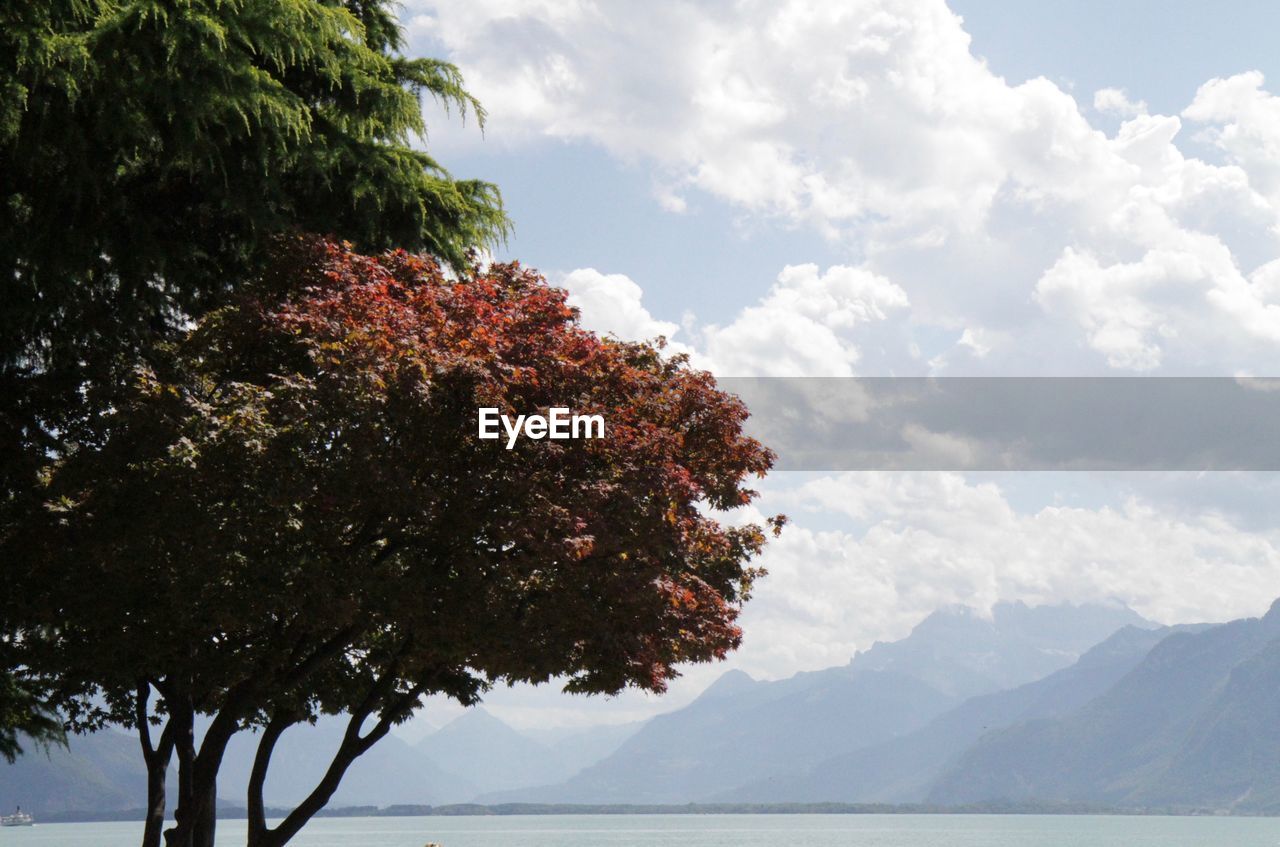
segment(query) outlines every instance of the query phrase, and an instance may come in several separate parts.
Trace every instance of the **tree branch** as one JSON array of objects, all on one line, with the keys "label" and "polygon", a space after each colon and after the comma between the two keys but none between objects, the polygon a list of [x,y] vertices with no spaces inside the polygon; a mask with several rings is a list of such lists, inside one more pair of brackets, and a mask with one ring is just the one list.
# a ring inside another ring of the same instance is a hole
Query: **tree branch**
[{"label": "tree branch", "polygon": [[151,689],[150,681],[143,680],[138,683],[137,692],[135,698],[135,720],[137,727],[144,760],[149,766],[152,762],[155,752],[151,739],[148,707]]},{"label": "tree branch", "polygon": [[301,683],[325,661],[335,657],[344,650],[359,631],[358,626],[348,624],[318,646],[313,653],[283,675],[280,687],[287,689]]},{"label": "tree branch", "polygon": [[359,707],[352,711],[342,740],[325,774],[312,792],[274,828],[264,832],[261,841],[252,847],[282,847],[321,809],[328,803],[351,764],[384,737],[395,723],[411,710],[427,687],[427,682],[420,682],[408,691],[396,696],[391,703],[379,710],[379,721],[365,734],[361,734],[364,723],[382,701],[391,695],[399,678],[394,667],[385,672],[377,681]]},{"label": "tree branch", "polygon": [[135,701],[135,717],[147,772],[147,784],[148,794],[142,847],[160,847],[166,807],[165,781],[174,745],[174,720],[166,721],[157,745],[152,745],[148,707],[151,690],[151,682],[143,679],[139,684]]},{"label": "tree branch", "polygon": [[249,847],[254,847],[262,841],[267,832],[263,794],[270,761],[277,742],[286,729],[299,721],[294,713],[276,712],[264,729],[256,751],[249,780],[247,795],[247,812],[249,832],[248,841]]},{"label": "tree branch", "polygon": [[183,813],[176,829],[186,837],[187,828],[197,825],[214,811],[209,807],[215,795],[216,781],[227,745],[258,695],[268,688],[287,691],[304,681],[327,661],[342,653],[358,631],[358,626],[344,627],[324,641],[307,657],[274,680],[267,675],[257,674],[243,679],[229,689],[218,712],[204,735],[198,751],[179,746],[179,809]]}]

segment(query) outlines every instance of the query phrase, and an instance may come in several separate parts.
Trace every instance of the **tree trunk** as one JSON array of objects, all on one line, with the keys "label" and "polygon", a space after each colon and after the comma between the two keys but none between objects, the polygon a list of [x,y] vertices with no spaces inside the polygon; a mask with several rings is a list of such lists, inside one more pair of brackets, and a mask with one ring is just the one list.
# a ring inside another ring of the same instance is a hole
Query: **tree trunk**
[{"label": "tree trunk", "polygon": [[179,796],[175,811],[175,825],[164,833],[166,847],[213,847],[216,827],[216,778],[206,778],[196,769],[194,749],[184,749],[184,745],[179,744]]},{"label": "tree trunk", "polygon": [[216,780],[203,788],[203,802],[198,811],[193,825],[192,840],[192,847],[214,847],[216,823]]},{"label": "tree trunk", "polygon": [[178,761],[178,796],[174,814],[175,825],[164,833],[166,847],[194,847],[192,839],[194,830],[192,816],[194,793],[194,766],[196,755],[194,737],[194,712],[189,699],[178,696],[167,696],[170,713],[170,724],[173,728],[173,741]]},{"label": "tree trunk", "polygon": [[[179,802],[175,812],[176,825],[166,835],[167,847],[212,847],[216,825],[216,780],[228,742],[239,729],[239,698],[234,694],[230,694],[224,707],[214,718],[204,735],[198,753],[195,749],[193,730],[180,735],[177,747],[179,754]],[[190,730],[194,723],[194,712],[188,708],[184,714],[184,722],[181,728]]]},{"label": "tree trunk", "polygon": [[167,772],[167,761],[164,766],[158,770],[152,765],[148,763],[148,795],[142,847],[160,847],[166,809],[166,790],[165,783]]},{"label": "tree trunk", "polygon": [[142,847],[160,847],[166,811],[166,779],[173,746],[172,740],[167,727],[161,738],[160,746],[150,755],[146,757],[148,792]]},{"label": "tree trunk", "polygon": [[354,760],[385,735],[389,725],[383,730],[381,721],[366,737],[360,737],[359,730],[368,714],[353,715],[350,719],[347,731],[326,772],[314,790],[279,824],[271,829],[264,829],[260,834],[260,842],[253,847],[282,847],[290,841],[315,814],[326,805],[339,785],[346,771]]},{"label": "tree trunk", "polygon": [[276,713],[264,729],[258,745],[251,771],[247,793],[248,847],[268,847],[270,835],[266,825],[264,789],[271,757],[277,742],[285,730],[297,722],[295,718],[282,713]]},{"label": "tree trunk", "polygon": [[139,737],[147,770],[148,792],[142,847],[160,847],[166,809],[166,777],[174,746],[173,721],[167,722],[161,733],[158,745],[153,746],[150,731],[150,716],[148,706],[151,688],[150,681],[143,681],[139,686],[136,703],[136,718]]},{"label": "tree trunk", "polygon": [[[252,674],[229,689],[218,712],[204,735],[198,751],[194,742],[194,709],[190,693],[179,684],[169,683],[157,687],[164,695],[171,715],[167,729],[172,729],[172,749],[178,753],[178,797],[174,812],[175,825],[163,833],[165,847],[213,847],[216,827],[217,777],[228,742],[241,727],[241,718],[254,711],[254,698],[262,695],[263,680]],[[332,636],[296,664],[280,682],[287,686],[297,685],[306,679],[327,660],[341,653],[356,628],[347,627]],[[149,842],[143,847],[158,847]],[[163,821],[163,804],[159,818]]]},{"label": "tree trunk", "polygon": [[[225,712],[218,715],[205,733],[198,753],[192,748],[189,756],[180,755],[180,801],[174,815],[178,825],[173,829],[175,841],[167,847],[213,847],[217,811],[216,804],[216,780],[227,744],[238,728],[237,722]],[[183,770],[188,771],[184,781]]]},{"label": "tree trunk", "polygon": [[[419,685],[407,693],[396,695],[391,703],[386,703],[395,683],[395,674],[388,673],[376,683],[363,704],[351,713],[344,736],[325,774],[310,794],[273,829],[262,828],[249,847],[284,847],[316,813],[325,807],[336,790],[350,765],[386,735],[394,724],[412,710],[426,684]],[[378,713],[379,719],[366,735],[360,734],[365,722],[380,704],[384,706]],[[262,767],[264,779],[266,765],[264,760]],[[266,750],[266,758],[270,757],[270,750]]]}]

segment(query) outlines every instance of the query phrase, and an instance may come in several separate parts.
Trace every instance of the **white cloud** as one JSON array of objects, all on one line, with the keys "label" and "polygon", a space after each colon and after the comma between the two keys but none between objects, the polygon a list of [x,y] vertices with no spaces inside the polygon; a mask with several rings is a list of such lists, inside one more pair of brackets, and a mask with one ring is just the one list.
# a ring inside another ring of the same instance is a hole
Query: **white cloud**
[{"label": "white cloud", "polygon": [[1088,343],[1104,355],[1113,367],[1141,371],[1152,370],[1160,364],[1161,350],[1158,337],[1171,337],[1176,331],[1163,314],[1151,306],[1145,296],[1158,285],[1171,279],[1189,281],[1199,276],[1196,265],[1184,254],[1150,252],[1137,262],[1103,267],[1093,255],[1079,253],[1069,247],[1062,257],[1041,279],[1037,287],[1037,300],[1049,310],[1057,310],[1078,322],[1087,334]]},{"label": "white cloud", "polygon": [[1097,111],[1122,117],[1129,118],[1147,114],[1148,110],[1147,104],[1140,100],[1135,102],[1131,101],[1124,90],[1113,88],[1103,88],[1094,93],[1093,107]]},{"label": "white cloud", "polygon": [[970,351],[973,356],[983,358],[990,354],[992,347],[991,333],[982,328],[966,327],[956,343],[958,347],[965,348]]},{"label": "white cloud", "polygon": [[803,524],[819,517],[839,516],[849,529],[825,531],[791,525],[767,550],[763,561],[770,573],[759,585],[742,621],[749,638],[734,664],[756,675],[776,676],[843,663],[876,640],[901,638],[923,617],[942,605],[958,603],[985,608],[1002,599],[1041,603],[1122,601],[1156,621],[1223,620],[1262,613],[1280,591],[1280,543],[1273,533],[1246,531],[1214,512],[1176,518],[1137,499],[1106,508],[1045,507],[1029,513],[1016,510],[999,486],[947,473],[849,473],[815,479],[790,490],[767,486],[761,510],[782,509]]},{"label": "white cloud", "polygon": [[1211,80],[1201,87],[1191,105],[1183,112],[1183,116],[1194,121],[1212,124],[1205,134],[1236,163],[1243,167],[1254,187],[1273,199],[1280,193],[1280,98],[1263,91],[1264,77],[1260,72],[1254,71],[1222,79]]},{"label": "white cloud", "polygon": [[[1094,93],[1093,109],[1127,119],[1112,138],[1093,126],[1071,95],[1043,78],[1011,86],[973,55],[961,20],[940,0],[854,0],[847,2],[653,3],[642,17],[622,1],[535,3],[410,0],[409,19],[414,37],[435,39],[461,65],[492,116],[488,137],[510,142],[540,138],[583,140],[651,169],[662,209],[687,213],[689,193],[706,192],[757,218],[811,226],[847,247],[864,271],[888,277],[911,298],[913,325],[945,330],[953,345],[900,356],[892,368],[919,371],[929,362],[950,372],[1025,373],[1028,366],[1073,371],[1243,372],[1265,369],[1280,343],[1278,304],[1253,271],[1280,253],[1280,99],[1267,93],[1257,72],[1208,82],[1180,117],[1149,115],[1143,102],[1116,88]],[[866,369],[865,345],[848,346],[831,325],[777,301],[740,315],[740,329],[762,332],[755,344],[726,327],[719,340],[725,360],[780,372],[807,371],[821,360],[824,374]],[[1177,145],[1184,119],[1224,152],[1225,165],[1185,156]],[[981,357],[970,343],[984,332],[1007,341]]]},{"label": "white cloud", "polygon": [[[688,189],[707,191],[750,210],[810,222],[833,233],[846,224],[873,216],[978,223],[1007,174],[1003,146],[989,144],[994,132],[1018,122],[1016,96],[969,53],[969,39],[941,0],[880,0],[846,3],[653,4],[639,17],[624,3],[581,4],[433,3],[409,2],[410,33],[442,42],[467,71],[469,83],[490,109],[493,135],[591,140],[625,158],[644,158],[656,164],[671,194]],[[1034,132],[1034,120],[1021,128]]]},{"label": "white cloud", "polygon": [[[1001,191],[1027,199],[1080,200],[1091,197],[1098,181],[1133,177],[1114,144],[1090,125],[1071,96],[1043,78],[1012,87],[973,55],[960,19],[940,0],[856,0],[852,2],[748,2],[699,6],[677,3],[652,3],[642,21],[622,2],[558,7],[418,0],[408,3],[415,30],[439,40],[466,69],[470,83],[491,108],[491,133],[504,137],[536,136],[592,141],[624,158],[649,160],[666,180],[666,203],[677,189],[705,191],[752,211],[810,223],[834,235],[874,233],[876,238],[938,240],[980,230]],[[1122,92],[1104,90],[1096,102],[1139,114]]]},{"label": "white cloud", "polygon": [[681,329],[678,324],[654,318],[642,304],[642,288],[624,274],[604,274],[593,268],[583,268],[572,271],[555,282],[569,292],[568,303],[579,310],[582,325],[598,333],[611,334],[628,341],[649,341],[661,336],[669,340]]},{"label": "white cloud", "polygon": [[729,325],[707,327],[701,333],[702,365],[726,376],[853,376],[861,354],[858,344],[864,328],[903,314],[910,305],[905,291],[889,280],[866,269],[837,265],[823,272],[814,264],[784,267],[768,294],[754,305],[743,310]]},{"label": "white cloud", "polygon": [[[668,349],[692,354],[694,364],[724,376],[853,376],[861,355],[858,344],[868,326],[904,316],[910,306],[905,292],[886,278],[861,268],[838,265],[822,271],[814,264],[783,267],[771,289],[760,301],[741,310],[729,324],[699,327],[691,315],[685,315],[686,333],[697,339],[697,343],[671,342]],[[590,267],[572,271],[556,281],[570,292],[569,303],[579,309],[584,327],[627,340],[649,340],[662,335],[670,341],[683,327],[653,317],[642,302],[643,292],[639,285],[624,274],[604,274]]]},{"label": "white cloud", "polygon": [[[516,146],[545,138],[586,142],[648,169],[662,210],[694,216],[700,192],[759,222],[815,228],[851,258],[825,269],[801,263],[783,268],[768,292],[716,324],[672,323],[649,314],[635,280],[586,268],[563,278],[588,327],[628,338],[677,337],[696,362],[723,375],[833,375],[897,373],[1272,373],[1280,339],[1280,105],[1257,72],[1209,81],[1180,115],[1152,115],[1137,93],[1103,88],[1089,103],[1114,133],[1101,131],[1071,95],[1043,78],[1011,86],[974,56],[960,20],[941,0],[834,0],[827,2],[650,3],[641,15],[620,0],[516,3],[512,0],[409,0],[411,33],[443,46],[490,111],[489,141]],[[1245,530],[1212,513],[1174,518],[1137,499],[1115,507],[1015,510],[1000,488],[947,474],[850,474],[814,481],[789,494],[769,480],[763,511],[782,510],[798,519],[766,553],[771,572],[746,612],[747,644],[733,664],[770,677],[843,662],[876,639],[896,638],[941,604],[1121,599],[1158,620],[1221,619],[1260,612],[1280,590],[1280,548],[1272,534]],[[1215,162],[1187,154],[1188,134],[1216,147]],[[698,668],[676,701],[718,671]],[[934,442],[938,450],[963,450],[967,445]]]}]

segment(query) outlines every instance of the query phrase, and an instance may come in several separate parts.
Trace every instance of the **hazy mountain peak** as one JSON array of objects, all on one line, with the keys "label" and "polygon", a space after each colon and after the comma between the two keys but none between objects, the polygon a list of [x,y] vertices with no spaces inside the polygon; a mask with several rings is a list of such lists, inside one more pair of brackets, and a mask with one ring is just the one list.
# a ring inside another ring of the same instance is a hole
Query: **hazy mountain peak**
[{"label": "hazy mountain peak", "polygon": [[719,677],[700,695],[701,699],[735,695],[750,688],[756,684],[756,680],[744,671],[737,669],[732,669],[727,671]]},{"label": "hazy mountain peak", "polygon": [[517,733],[512,727],[486,710],[483,706],[475,706],[466,709],[459,715],[438,729],[428,737],[432,737],[443,734],[464,733],[472,731],[495,731],[507,733]]},{"label": "hazy mountain peak", "polygon": [[1280,598],[1276,598],[1262,618],[1263,622],[1268,626],[1275,626],[1280,627]]},{"label": "hazy mountain peak", "polygon": [[561,776],[565,768],[554,750],[518,731],[482,707],[468,709],[448,724],[419,742],[417,749],[435,762],[448,763],[448,767],[484,790],[500,790],[542,783]]},{"label": "hazy mountain peak", "polygon": [[[1110,689],[1076,711],[1049,720],[1015,724],[985,735],[954,762],[935,784],[929,798],[933,802],[974,802],[992,798],[1094,803],[1122,806],[1215,809],[1273,813],[1280,808],[1280,774],[1273,765],[1280,753],[1280,737],[1273,717],[1280,705],[1280,612],[1274,604],[1265,616],[1220,624],[1172,627],[1145,657]],[[1120,631],[1117,641],[1131,636],[1129,631]]]},{"label": "hazy mountain peak", "polygon": [[911,675],[948,694],[962,698],[1024,684],[1070,665],[1089,649],[1125,626],[1149,628],[1155,625],[1123,605],[1085,604],[1031,606],[1019,601],[996,603],[988,613],[966,606],[948,606],[935,611],[918,624],[905,639],[895,642],[877,642],[868,650],[858,653],[849,665],[853,670],[889,670]]}]

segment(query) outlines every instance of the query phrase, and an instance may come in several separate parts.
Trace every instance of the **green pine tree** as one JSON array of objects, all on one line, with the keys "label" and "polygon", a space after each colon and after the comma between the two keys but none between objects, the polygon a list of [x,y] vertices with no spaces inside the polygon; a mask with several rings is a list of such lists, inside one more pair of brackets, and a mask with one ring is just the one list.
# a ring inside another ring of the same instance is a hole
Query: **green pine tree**
[{"label": "green pine tree", "polygon": [[260,266],[266,243],[279,231],[302,230],[337,236],[367,250],[395,246],[431,253],[458,267],[470,250],[500,240],[508,227],[498,192],[491,183],[455,179],[415,143],[424,137],[423,94],[480,123],[485,115],[448,62],[402,56],[403,36],[390,0],[10,0],[0,6],[0,175],[0,388],[7,398],[3,436],[10,442],[70,435],[91,409],[75,403],[87,383],[104,378],[119,355],[218,305]]}]

